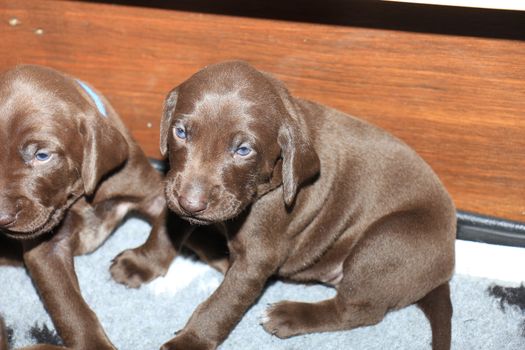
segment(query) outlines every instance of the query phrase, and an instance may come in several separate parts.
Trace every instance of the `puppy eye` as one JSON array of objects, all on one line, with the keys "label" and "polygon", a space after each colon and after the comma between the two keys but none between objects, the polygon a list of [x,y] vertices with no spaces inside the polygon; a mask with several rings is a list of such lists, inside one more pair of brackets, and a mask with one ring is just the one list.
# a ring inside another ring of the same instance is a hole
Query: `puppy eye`
[{"label": "puppy eye", "polygon": [[175,129],[175,133],[178,138],[182,139],[186,139],[187,136],[186,133],[185,129],[181,127],[176,127]]},{"label": "puppy eye", "polygon": [[235,153],[243,157],[248,156],[252,151],[252,150],[249,146],[243,145],[242,145],[236,149]]},{"label": "puppy eye", "polygon": [[51,153],[50,153],[46,151],[40,150],[36,152],[34,158],[39,162],[44,163],[50,160],[52,156]]}]

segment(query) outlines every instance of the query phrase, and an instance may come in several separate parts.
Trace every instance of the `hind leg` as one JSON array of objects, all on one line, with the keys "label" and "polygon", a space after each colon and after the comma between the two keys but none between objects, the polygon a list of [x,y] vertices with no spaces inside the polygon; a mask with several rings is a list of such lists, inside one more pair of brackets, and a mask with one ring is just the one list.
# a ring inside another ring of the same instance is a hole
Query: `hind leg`
[{"label": "hind leg", "polygon": [[424,312],[430,323],[433,335],[432,348],[434,350],[449,350],[451,346],[451,320],[453,311],[450,296],[450,292],[449,283],[447,282],[433,290],[420,300],[417,303],[418,307]]},{"label": "hind leg", "polygon": [[[369,229],[363,239],[346,259],[343,265],[343,278],[337,287],[337,295],[332,299],[316,303],[304,303],[284,301],[269,308],[263,322],[265,330],[282,338],[305,333],[329,331],[346,330],[362,326],[375,324],[382,320],[388,310],[401,308],[419,300],[434,287],[448,280],[453,267],[452,248],[444,247],[444,251],[436,250],[440,233],[420,233],[421,221],[417,218],[404,215],[386,218]],[[436,327],[447,327],[446,324],[436,324]]]},{"label": "hind leg", "polygon": [[306,333],[336,331],[352,329],[361,326],[376,324],[383,318],[388,308],[381,305],[373,305],[356,303],[352,305],[349,304],[338,295],[332,299],[314,303],[284,301],[274,304],[268,308],[262,318],[262,326],[267,332],[280,338],[286,338],[297,335]]},{"label": "hind leg", "polygon": [[266,331],[281,338],[286,338],[297,335],[308,333],[347,330],[363,326],[376,324],[382,320],[389,308],[388,298],[384,291],[380,281],[367,280],[363,274],[344,272],[344,276],[337,288],[337,294],[334,298],[315,303],[284,301],[274,304],[268,308],[262,318],[262,325]]}]

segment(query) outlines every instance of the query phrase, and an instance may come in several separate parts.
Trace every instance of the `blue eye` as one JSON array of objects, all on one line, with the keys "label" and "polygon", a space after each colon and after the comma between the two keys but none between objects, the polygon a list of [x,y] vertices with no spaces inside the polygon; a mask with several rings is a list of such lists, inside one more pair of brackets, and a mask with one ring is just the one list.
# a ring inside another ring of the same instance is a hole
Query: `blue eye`
[{"label": "blue eye", "polygon": [[47,152],[43,151],[39,151],[35,154],[35,158],[37,161],[44,162],[50,159],[51,157],[51,155]]},{"label": "blue eye", "polygon": [[249,155],[252,151],[252,149],[247,146],[240,146],[242,147],[238,147],[235,152],[237,154],[244,157],[245,156]]},{"label": "blue eye", "polygon": [[178,138],[182,139],[186,139],[186,131],[181,127],[176,127],[175,129],[175,133]]}]

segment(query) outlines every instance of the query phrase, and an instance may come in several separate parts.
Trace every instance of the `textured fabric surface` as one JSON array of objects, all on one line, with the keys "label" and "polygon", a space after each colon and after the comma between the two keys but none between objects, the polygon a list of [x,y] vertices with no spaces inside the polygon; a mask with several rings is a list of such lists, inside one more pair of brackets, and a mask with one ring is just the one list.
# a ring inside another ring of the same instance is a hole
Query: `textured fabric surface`
[{"label": "textured fabric surface", "polygon": [[[182,257],[177,258],[166,276],[136,290],[128,289],[112,281],[108,269],[112,258],[122,250],[139,245],[146,239],[150,229],[149,225],[138,219],[132,218],[122,225],[108,241],[93,254],[76,258],[75,263],[83,295],[89,304],[94,309],[113,343],[121,350],[136,350],[157,349],[172,336],[175,331],[182,328],[196,306],[208,296],[220,283],[222,276],[204,264]],[[280,282],[270,284],[256,304],[249,310],[227,340],[221,345],[220,349],[272,349],[293,350],[298,349],[355,349],[359,350],[388,349],[430,349],[430,327],[422,312],[414,306],[390,313],[378,325],[347,331],[307,335],[282,340],[265,333],[259,323],[261,315],[268,304],[283,300],[317,301],[332,297],[336,293],[333,289],[319,285],[299,285]],[[525,313],[519,306],[511,306],[489,290],[496,281],[456,274],[452,281],[451,288],[454,308],[453,327],[453,349],[463,350],[476,349],[525,349],[524,319]],[[57,340],[53,335],[53,326],[24,268],[0,267],[0,308],[12,333],[12,344],[16,347],[37,343],[38,339],[52,342]],[[497,281],[500,286],[518,287],[515,282]]]}]

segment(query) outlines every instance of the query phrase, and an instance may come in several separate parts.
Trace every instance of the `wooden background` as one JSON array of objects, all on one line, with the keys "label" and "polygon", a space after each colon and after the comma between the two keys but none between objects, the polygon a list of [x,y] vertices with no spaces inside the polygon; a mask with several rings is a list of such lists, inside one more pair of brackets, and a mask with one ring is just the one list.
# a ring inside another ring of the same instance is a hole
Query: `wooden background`
[{"label": "wooden background", "polygon": [[525,41],[525,15],[507,12],[451,12],[437,7],[424,9],[399,5],[370,2],[364,7],[329,9],[334,0],[322,1],[324,11],[316,13],[312,9],[289,6],[283,14],[276,8],[249,8],[243,13],[235,3],[229,2],[230,7],[206,8],[206,2],[177,1],[174,9],[113,5],[93,2],[0,0],[0,71],[21,63],[43,64],[68,72],[92,83],[108,97],[149,156],[159,158],[159,122],[163,99],[167,91],[205,65],[227,59],[244,59],[284,80],[295,95],[332,106],[381,126],[404,140],[418,151],[437,172],[453,196],[459,209],[525,222]]}]

